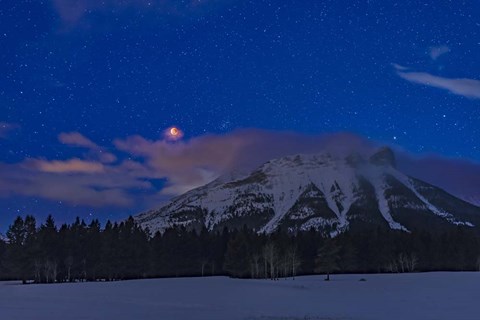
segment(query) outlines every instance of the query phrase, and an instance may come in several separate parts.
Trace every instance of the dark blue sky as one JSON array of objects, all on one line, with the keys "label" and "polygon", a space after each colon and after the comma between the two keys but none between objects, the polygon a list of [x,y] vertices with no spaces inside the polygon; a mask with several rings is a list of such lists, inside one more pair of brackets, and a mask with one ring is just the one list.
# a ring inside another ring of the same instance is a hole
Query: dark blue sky
[{"label": "dark blue sky", "polygon": [[[205,134],[228,135],[237,128],[255,128],[280,131],[292,131],[307,135],[346,131],[374,140],[399,146],[414,154],[430,153],[480,162],[480,1],[347,1],[244,1],[226,0],[183,1],[129,0],[123,1],[61,0],[29,1],[7,0],[0,3],[0,160],[3,171],[30,170],[59,174],[58,169],[45,169],[43,161],[56,165],[73,158],[108,164],[134,159],[132,152],[125,154],[112,141],[138,135],[148,140],[162,141],[164,129],[174,125],[184,130],[184,140],[202,138]],[[15,214],[35,213],[42,217],[50,211],[66,221],[75,214],[117,218],[144,208],[136,199],[133,204],[89,204],[76,199],[73,203],[37,191],[19,191],[0,186],[0,225],[9,222]],[[151,190],[161,191],[170,174],[141,175]],[[77,132],[96,145],[59,142],[59,134]],[[99,151],[115,154],[118,162],[98,160]],[[29,181],[20,181],[28,173],[8,177],[28,188]],[[125,185],[93,186],[94,192]],[[75,167],[72,179],[86,170]],[[133,187],[127,182],[128,194],[137,194]]]}]

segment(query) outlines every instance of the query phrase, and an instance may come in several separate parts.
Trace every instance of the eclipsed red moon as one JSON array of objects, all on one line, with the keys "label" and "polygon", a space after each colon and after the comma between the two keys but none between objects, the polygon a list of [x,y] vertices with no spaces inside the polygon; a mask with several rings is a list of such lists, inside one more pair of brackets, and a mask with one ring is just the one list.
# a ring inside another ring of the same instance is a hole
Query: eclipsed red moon
[{"label": "eclipsed red moon", "polygon": [[170,141],[175,141],[180,140],[183,136],[184,135],[183,131],[179,128],[175,126],[172,126],[164,130],[164,138]]},{"label": "eclipsed red moon", "polygon": [[179,129],[175,127],[172,127],[170,130],[170,134],[175,137],[176,135],[177,137],[180,133]]}]

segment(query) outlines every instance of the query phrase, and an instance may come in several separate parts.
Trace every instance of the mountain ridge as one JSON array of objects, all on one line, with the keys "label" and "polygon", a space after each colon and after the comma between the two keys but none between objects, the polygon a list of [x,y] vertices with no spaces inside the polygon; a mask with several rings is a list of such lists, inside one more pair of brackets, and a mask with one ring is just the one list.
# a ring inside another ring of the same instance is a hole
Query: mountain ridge
[{"label": "mountain ridge", "polygon": [[356,153],[342,156],[325,153],[293,155],[270,160],[248,174],[241,176],[221,177],[201,187],[189,191],[175,198],[163,207],[137,215],[135,219],[140,225],[154,233],[176,225],[197,229],[205,227],[209,230],[217,230],[224,227],[236,228],[246,225],[258,232],[270,233],[280,228],[292,232],[313,228],[332,236],[361,225],[374,225],[386,228],[408,232],[418,228],[457,226],[472,228],[480,225],[480,208],[468,203],[449,194],[445,191],[420,180],[404,174],[397,169],[395,163],[395,155],[391,149],[385,147],[366,158]]}]

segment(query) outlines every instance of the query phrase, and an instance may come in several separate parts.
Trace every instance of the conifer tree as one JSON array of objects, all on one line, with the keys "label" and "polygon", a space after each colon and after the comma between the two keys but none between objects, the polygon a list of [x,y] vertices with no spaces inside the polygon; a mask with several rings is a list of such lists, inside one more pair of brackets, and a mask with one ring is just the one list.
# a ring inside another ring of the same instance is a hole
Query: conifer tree
[{"label": "conifer tree", "polygon": [[56,282],[57,280],[59,263],[58,256],[59,250],[57,229],[53,218],[50,214],[47,218],[45,223],[41,225],[38,234],[38,240],[40,247],[40,265],[42,269],[41,276],[41,281],[48,283]]},{"label": "conifer tree", "polygon": [[26,269],[28,268],[28,257],[25,251],[25,247],[27,236],[25,225],[23,218],[19,216],[14,221],[12,225],[10,225],[6,233],[9,245],[8,250],[7,261],[9,269],[13,270],[19,277],[22,281],[23,284],[27,283],[28,274]]},{"label": "conifer tree", "polygon": [[244,229],[236,233],[229,241],[227,245],[226,254],[225,252],[224,270],[234,277],[246,277],[250,269],[248,242],[247,235]]},{"label": "conifer tree", "polygon": [[7,245],[2,236],[0,234],[0,279],[2,279],[2,275],[6,274],[5,273],[5,257]]},{"label": "conifer tree", "polygon": [[332,272],[337,271],[339,267],[338,263],[339,261],[339,254],[340,248],[336,244],[334,240],[328,239],[319,249],[317,256],[316,262],[316,266],[315,271],[321,273],[325,273],[326,275],[325,281],[330,281],[330,275]]}]

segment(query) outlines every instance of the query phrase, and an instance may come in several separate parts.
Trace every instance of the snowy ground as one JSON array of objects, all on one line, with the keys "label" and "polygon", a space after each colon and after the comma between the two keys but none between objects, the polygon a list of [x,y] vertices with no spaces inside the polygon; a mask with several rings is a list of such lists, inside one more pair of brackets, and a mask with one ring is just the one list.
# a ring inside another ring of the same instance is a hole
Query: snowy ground
[{"label": "snowy ground", "polygon": [[[129,281],[110,283],[90,283],[23,286],[12,282],[0,282],[0,320],[16,319],[27,320],[87,319],[116,320],[130,319],[189,320],[197,319],[214,320],[240,319],[245,320],[315,320],[360,319],[364,320],[385,319],[419,319],[480,320],[480,273],[435,273],[392,275],[335,275],[332,282],[324,282],[322,277],[316,276],[301,277],[294,280],[267,281],[263,280],[239,280],[222,277],[204,278],[185,278]],[[359,278],[366,278],[362,283]]]}]

